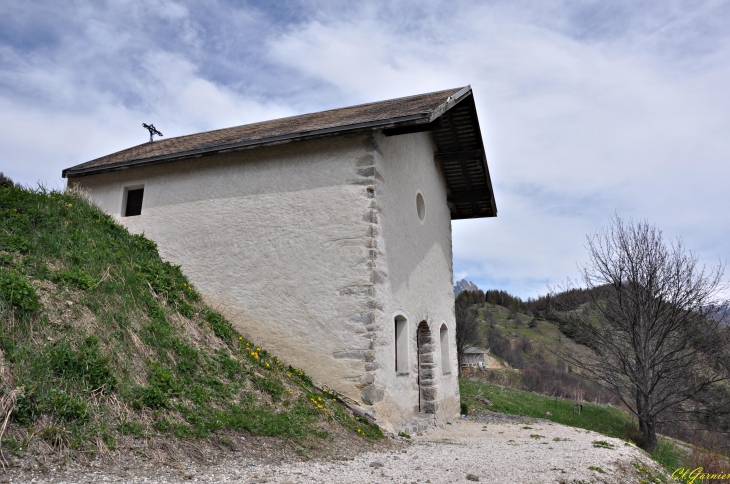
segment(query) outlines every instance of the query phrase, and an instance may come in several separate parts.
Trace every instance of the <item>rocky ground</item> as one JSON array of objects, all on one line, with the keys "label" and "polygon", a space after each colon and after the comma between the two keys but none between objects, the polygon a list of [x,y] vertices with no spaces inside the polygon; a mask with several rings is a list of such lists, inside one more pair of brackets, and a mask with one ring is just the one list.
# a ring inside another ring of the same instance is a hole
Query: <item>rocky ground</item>
[{"label": "rocky ground", "polygon": [[464,420],[405,439],[379,446],[377,450],[325,459],[301,460],[290,452],[261,450],[260,456],[250,452],[232,452],[224,455],[177,459],[173,463],[159,462],[130,455],[94,461],[84,465],[75,464],[62,469],[46,468],[10,469],[2,480],[6,482],[69,483],[113,482],[160,483],[194,482],[249,483],[299,483],[322,482],[371,483],[443,483],[476,482],[553,483],[577,484],[602,483],[651,482],[664,471],[644,452],[617,439],[609,438],[596,433],[545,421],[492,413],[483,414]]}]

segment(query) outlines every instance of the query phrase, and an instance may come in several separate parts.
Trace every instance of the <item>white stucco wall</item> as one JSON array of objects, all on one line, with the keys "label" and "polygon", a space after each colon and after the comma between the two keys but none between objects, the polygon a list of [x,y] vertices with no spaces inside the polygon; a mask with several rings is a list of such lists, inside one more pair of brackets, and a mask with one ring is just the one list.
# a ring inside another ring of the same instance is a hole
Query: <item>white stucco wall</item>
[{"label": "white stucco wall", "polygon": [[[376,382],[383,382],[384,395],[381,412],[389,414],[396,427],[413,430],[413,414],[418,411],[418,362],[416,356],[416,332],[418,324],[425,320],[431,330],[433,345],[434,376],[437,405],[435,415],[438,424],[458,416],[460,399],[458,388],[453,286],[451,233],[451,215],[446,202],[446,188],[434,160],[432,145],[427,132],[393,137],[375,135],[377,177],[376,192],[382,236],[378,246],[387,264],[377,263],[382,283],[376,286],[383,307],[382,323],[387,329],[377,347],[377,360],[381,365]],[[394,334],[394,317],[397,313],[404,315],[408,321],[410,341],[410,370],[407,374],[395,373]],[[449,368],[442,368],[439,332],[442,325],[446,325],[448,333]],[[419,192],[425,201],[425,215],[423,221],[418,217],[416,199]]]},{"label": "white stucco wall", "polygon": [[[94,201],[135,233],[143,233],[158,244],[162,257],[180,266],[208,303],[228,317],[244,335],[294,366],[305,368],[314,380],[332,387],[375,416],[390,431],[408,429],[416,416],[418,397],[415,369],[405,376],[395,375],[393,349],[393,314],[401,310],[408,319],[411,342],[411,366],[416,363],[415,325],[424,319],[431,326],[437,356],[439,327],[446,323],[453,346],[453,307],[450,220],[443,183],[433,162],[433,150],[426,133],[386,138],[381,135],[355,135],[299,142],[72,179],[68,182],[89,190]],[[438,422],[458,414],[458,387],[456,381],[456,347],[451,349],[453,375],[438,375]],[[124,188],[145,186],[142,216],[121,217]],[[421,190],[426,202],[426,217],[422,225],[415,211],[415,190]]]}]

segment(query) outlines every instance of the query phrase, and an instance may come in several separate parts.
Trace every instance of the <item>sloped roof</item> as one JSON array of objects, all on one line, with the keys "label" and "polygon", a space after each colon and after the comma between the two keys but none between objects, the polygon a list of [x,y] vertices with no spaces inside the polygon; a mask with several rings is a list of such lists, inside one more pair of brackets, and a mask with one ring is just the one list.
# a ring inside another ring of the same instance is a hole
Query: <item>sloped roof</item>
[{"label": "sloped roof", "polygon": [[73,178],[145,165],[162,163],[234,150],[248,149],[260,146],[366,130],[382,130],[386,136],[431,131],[437,148],[435,158],[449,191],[449,203],[453,218],[467,218],[496,216],[496,209],[471,88],[467,87],[453,89],[273,120],[149,142],[92,160],[63,170],[63,177]]},{"label": "sloped roof", "polygon": [[468,345],[464,347],[464,353],[467,354],[487,354],[489,350],[486,350],[472,346]]}]

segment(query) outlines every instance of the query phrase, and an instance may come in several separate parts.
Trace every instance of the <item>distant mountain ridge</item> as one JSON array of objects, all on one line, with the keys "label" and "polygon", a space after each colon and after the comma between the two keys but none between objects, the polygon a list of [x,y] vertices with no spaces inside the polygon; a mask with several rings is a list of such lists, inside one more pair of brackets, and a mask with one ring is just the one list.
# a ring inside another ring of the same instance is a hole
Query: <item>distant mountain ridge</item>
[{"label": "distant mountain ridge", "polygon": [[473,282],[464,279],[457,281],[454,285],[454,295],[457,296],[460,292],[465,291],[477,291],[478,287]]}]

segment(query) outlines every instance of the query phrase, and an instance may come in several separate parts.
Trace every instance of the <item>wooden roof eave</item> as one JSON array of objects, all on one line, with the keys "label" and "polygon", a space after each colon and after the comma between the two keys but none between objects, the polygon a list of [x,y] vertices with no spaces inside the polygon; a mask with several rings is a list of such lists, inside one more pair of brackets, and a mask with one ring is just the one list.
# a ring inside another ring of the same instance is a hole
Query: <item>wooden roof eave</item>
[{"label": "wooden roof eave", "polygon": [[[382,131],[388,136],[427,131],[431,132],[433,141],[436,146],[434,157],[447,189],[448,195],[447,202],[452,214],[452,220],[468,218],[497,217],[497,209],[475,105],[471,88],[467,86],[452,96],[443,104],[434,110],[428,123],[421,122]],[[470,119],[469,123],[474,139],[469,149],[461,149],[459,139],[462,134],[452,116],[452,110],[465,101],[469,104],[467,109]],[[451,140],[457,150],[449,150],[440,145],[434,131],[451,131]],[[448,170],[443,164],[450,162],[460,166],[451,168],[452,172],[456,169],[461,171],[461,178],[457,182],[463,182],[467,190],[458,190],[454,182],[454,177],[447,174]],[[482,173],[478,173],[478,180],[471,180],[474,162],[480,164]],[[488,205],[488,209],[479,209],[478,205]],[[470,207],[465,210],[459,207]],[[471,161],[472,166],[466,166]]]}]

